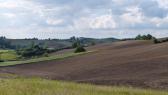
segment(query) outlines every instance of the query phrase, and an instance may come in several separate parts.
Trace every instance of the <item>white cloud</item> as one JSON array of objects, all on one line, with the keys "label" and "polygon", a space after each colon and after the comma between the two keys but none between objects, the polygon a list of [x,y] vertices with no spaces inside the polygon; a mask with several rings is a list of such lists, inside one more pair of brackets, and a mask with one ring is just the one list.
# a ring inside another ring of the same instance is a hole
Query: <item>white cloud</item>
[{"label": "white cloud", "polygon": [[113,29],[117,27],[117,25],[112,16],[113,15],[101,15],[103,16],[99,16],[95,18],[91,21],[90,26],[92,29]]},{"label": "white cloud", "polygon": [[132,7],[128,7],[126,10],[126,13],[122,14],[120,17],[125,21],[132,24],[133,25],[137,23],[142,23],[144,18],[144,16],[139,7],[133,6]]},{"label": "white cloud", "polygon": [[74,25],[73,25],[75,29],[79,29],[80,31],[80,29],[84,30],[90,28],[89,24],[90,26],[90,22],[92,19],[88,17],[82,17],[76,20],[74,20]]},{"label": "white cloud", "polygon": [[[17,11],[18,14],[22,13],[23,15],[23,13],[27,14],[34,13],[40,15],[42,14],[42,10],[45,9],[43,5],[38,4],[30,0],[29,1],[27,0],[7,0],[5,1],[0,1],[0,9],[6,9],[10,11]],[[7,12],[6,14],[8,14]]]},{"label": "white cloud", "polygon": [[19,9],[19,7],[22,11],[24,9],[25,11],[25,9],[29,10],[27,9],[35,10],[39,7],[40,3],[39,5],[36,3],[30,0],[7,0],[3,1],[0,1],[0,8],[13,9]]},{"label": "white cloud", "polygon": [[156,0],[158,3],[160,8],[163,8],[168,9],[168,0]]},{"label": "white cloud", "polygon": [[[141,29],[149,29],[153,30],[157,29],[167,29],[168,23],[168,16],[165,18],[168,8],[168,0],[148,0],[150,1],[142,0],[94,0],[90,1],[86,0],[74,0],[70,2],[67,0],[61,1],[63,0],[0,0],[0,21],[1,19],[0,26],[0,34],[10,35],[8,37],[23,37],[37,35],[35,36],[42,35],[39,37],[48,36],[47,35],[60,37],[57,35],[61,34],[64,35],[64,34],[73,36],[73,35],[77,34],[82,36],[86,34],[93,37],[104,36],[103,34],[113,36],[111,35],[116,35],[123,36],[121,35],[130,36],[136,34],[139,29],[138,34],[141,33]],[[126,31],[124,35],[123,32],[118,32],[118,30],[127,29],[131,32],[131,29],[135,29],[132,33]],[[69,34],[69,31],[75,31]],[[162,35],[164,34],[168,35],[165,31]],[[155,31],[159,34],[160,30],[158,30],[159,32]],[[24,29],[18,29],[22,27]],[[34,30],[36,32],[30,32]],[[6,30],[9,28],[11,30]],[[19,33],[16,31],[20,31]],[[20,34],[21,35],[15,35]]]},{"label": "white cloud", "polygon": [[14,1],[6,0],[8,1],[3,2],[5,1],[2,2],[1,0],[0,4],[0,8],[15,8],[19,6],[19,2],[16,2],[19,0]]},{"label": "white cloud", "polygon": [[12,18],[16,17],[16,14],[10,13],[2,13],[1,15],[8,18]]},{"label": "white cloud", "polygon": [[162,24],[167,23],[168,23],[168,16],[164,17],[166,18],[161,18],[155,17],[150,19],[150,22],[154,23],[157,27],[160,27]]},{"label": "white cloud", "polygon": [[63,23],[64,21],[61,19],[53,19],[49,18],[48,20],[47,18],[47,22],[46,20],[47,24],[52,25],[58,25]]},{"label": "white cloud", "polygon": [[[64,22],[62,19],[56,19],[55,15],[58,14],[63,10],[67,10],[71,9],[67,6],[51,6],[39,3],[32,0],[3,0],[5,1],[0,1],[0,10],[3,9],[7,10],[10,12],[4,11],[0,11],[0,15],[5,16],[12,19],[13,17],[13,22],[11,23],[19,22],[23,23],[23,24],[28,22],[29,24],[30,28],[32,23],[34,23],[32,24],[36,23],[37,25],[41,23],[42,21],[42,23],[46,23],[50,25],[56,25],[60,24]],[[33,22],[31,23],[32,22],[25,19],[27,19],[33,20],[36,22],[31,21]],[[27,21],[27,22],[23,22],[23,21]]]},{"label": "white cloud", "polygon": [[111,0],[115,3],[121,5],[124,3],[124,0]]},{"label": "white cloud", "polygon": [[74,27],[78,29],[113,29],[117,28],[117,25],[112,16],[113,15],[107,14],[105,15],[104,15],[93,17],[82,17],[79,19],[74,21]]}]

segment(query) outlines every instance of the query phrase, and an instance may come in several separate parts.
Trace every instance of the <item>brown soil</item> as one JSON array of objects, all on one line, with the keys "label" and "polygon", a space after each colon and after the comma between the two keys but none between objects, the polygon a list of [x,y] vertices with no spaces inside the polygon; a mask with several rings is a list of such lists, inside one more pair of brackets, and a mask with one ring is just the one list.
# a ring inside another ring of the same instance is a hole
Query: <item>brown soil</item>
[{"label": "brown soil", "polygon": [[57,60],[41,62],[34,64],[25,64],[0,68],[0,72],[8,73],[12,73],[25,76],[39,76],[44,78],[60,80],[66,80],[70,81],[90,83],[104,85],[113,85],[142,87],[168,89],[168,43],[156,44],[152,44],[152,42],[148,41],[125,41],[121,42],[117,42],[110,44],[105,44],[94,46],[87,49],[90,50],[97,50],[96,52],[78,56],[69,58],[62,60]]}]

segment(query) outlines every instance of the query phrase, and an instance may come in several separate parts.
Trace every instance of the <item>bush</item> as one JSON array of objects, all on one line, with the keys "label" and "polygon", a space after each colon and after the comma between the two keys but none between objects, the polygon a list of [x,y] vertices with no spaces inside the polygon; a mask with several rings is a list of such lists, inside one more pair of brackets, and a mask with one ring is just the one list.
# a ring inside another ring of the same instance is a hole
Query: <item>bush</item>
[{"label": "bush", "polygon": [[154,44],[160,43],[161,42],[156,39],[153,39]]},{"label": "bush", "polygon": [[22,56],[23,57],[28,57],[41,56],[46,53],[48,52],[48,50],[44,48],[39,46],[40,45],[31,45],[33,46],[29,47],[17,50],[17,54]]},{"label": "bush", "polygon": [[75,53],[84,52],[86,52],[86,49],[82,46],[78,46],[75,51]]},{"label": "bush", "polygon": [[4,62],[4,60],[0,60],[0,62]]},{"label": "bush", "polygon": [[44,57],[49,57],[48,53],[44,53],[44,55],[43,53]]}]

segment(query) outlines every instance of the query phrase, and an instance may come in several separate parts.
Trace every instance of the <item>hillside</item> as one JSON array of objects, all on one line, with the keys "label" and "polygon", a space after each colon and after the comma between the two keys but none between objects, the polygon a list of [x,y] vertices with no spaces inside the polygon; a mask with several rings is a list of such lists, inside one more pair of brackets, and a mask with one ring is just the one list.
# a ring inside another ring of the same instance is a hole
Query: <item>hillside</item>
[{"label": "hillside", "polygon": [[88,84],[80,84],[69,82],[60,81],[48,80],[37,78],[17,78],[15,76],[11,75],[6,75],[4,74],[5,75],[0,75],[0,77],[3,76],[3,77],[5,76],[9,78],[9,76],[11,77],[15,77],[14,79],[4,79],[0,79],[1,83],[0,90],[0,95],[168,95],[168,92],[164,91],[158,91],[146,89],[140,89],[124,87],[117,87],[99,86]]},{"label": "hillside", "polygon": [[[9,39],[9,41],[10,41],[12,45],[17,46],[23,47],[29,45],[30,45],[33,41],[35,44],[46,45],[50,48],[54,48],[59,49],[64,48],[68,48],[72,46],[73,40],[71,39],[48,39],[44,40],[32,39]],[[106,43],[110,43],[116,41],[118,41],[118,39],[112,38],[98,39],[90,38],[86,38],[82,37],[80,38],[79,38],[82,43],[82,44],[86,45],[90,45],[94,42],[96,44]]]},{"label": "hillside", "polygon": [[57,60],[41,62],[34,64],[26,64],[6,67],[2,67],[0,68],[0,72],[11,73],[12,73],[25,76],[38,76],[49,79],[60,80],[64,80],[89,83],[105,85],[119,85],[130,86],[150,88],[168,89],[168,63],[167,65],[168,59],[168,44],[167,42],[159,44],[154,44],[150,41],[120,41],[122,42],[118,42],[98,45],[91,47],[88,48],[88,50],[92,51],[94,50],[95,52],[87,54],[69,58],[62,60]]}]

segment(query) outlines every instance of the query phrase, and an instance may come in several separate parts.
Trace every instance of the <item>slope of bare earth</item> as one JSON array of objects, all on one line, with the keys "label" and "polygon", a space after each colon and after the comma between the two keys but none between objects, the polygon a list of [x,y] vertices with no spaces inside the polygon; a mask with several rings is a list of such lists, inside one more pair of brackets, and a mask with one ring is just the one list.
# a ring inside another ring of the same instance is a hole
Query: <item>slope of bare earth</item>
[{"label": "slope of bare earth", "polygon": [[47,61],[34,64],[26,64],[6,67],[2,67],[0,68],[0,72],[11,73],[27,76],[39,76],[45,78],[60,80],[65,80],[79,82],[83,82],[104,85],[118,85],[125,86],[146,87],[153,88],[168,89],[168,43],[155,44],[151,44],[153,43],[149,41],[125,41],[121,42],[114,42],[116,43],[98,45],[93,47],[88,48],[88,50],[97,50],[96,52],[69,58],[63,60],[51,61]]}]

